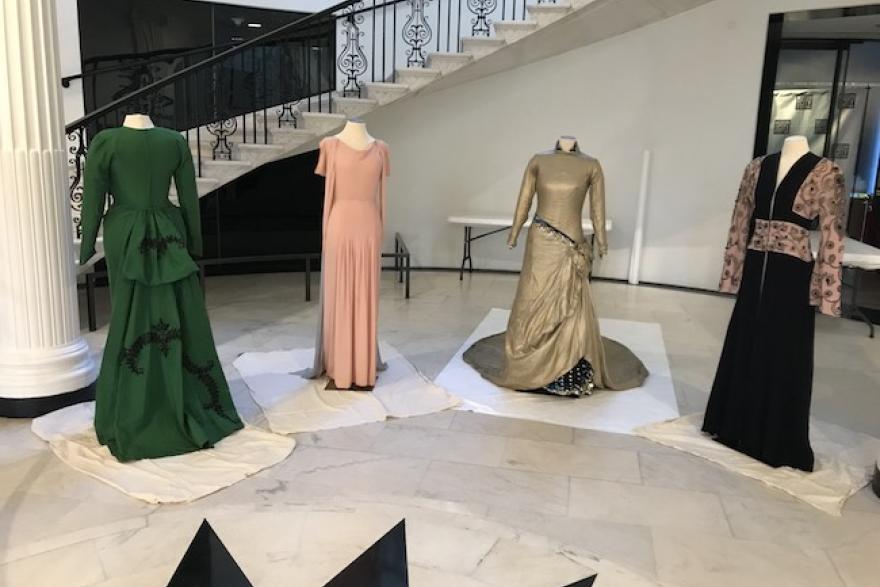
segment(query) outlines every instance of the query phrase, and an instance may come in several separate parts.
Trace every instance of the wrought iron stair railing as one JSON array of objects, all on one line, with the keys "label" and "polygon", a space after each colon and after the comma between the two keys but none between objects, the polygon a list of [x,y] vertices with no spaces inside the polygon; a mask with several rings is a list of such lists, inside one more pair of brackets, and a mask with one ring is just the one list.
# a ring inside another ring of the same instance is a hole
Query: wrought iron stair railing
[{"label": "wrought iron stair railing", "polygon": [[526,19],[526,0],[346,0],[336,5],[298,20],[194,64],[112,102],[66,126],[71,174],[70,193],[76,237],[80,238],[79,215],[82,203],[83,171],[90,138],[102,129],[120,125],[126,113],[148,113],[156,125],[181,131],[190,142],[200,179],[206,176],[206,166],[213,161],[233,161],[235,145],[271,145],[290,128],[301,130],[306,113],[336,113],[338,100],[364,99],[364,90],[373,84],[394,83],[401,68],[428,68],[431,53],[460,53],[463,38],[491,36],[493,21]]}]

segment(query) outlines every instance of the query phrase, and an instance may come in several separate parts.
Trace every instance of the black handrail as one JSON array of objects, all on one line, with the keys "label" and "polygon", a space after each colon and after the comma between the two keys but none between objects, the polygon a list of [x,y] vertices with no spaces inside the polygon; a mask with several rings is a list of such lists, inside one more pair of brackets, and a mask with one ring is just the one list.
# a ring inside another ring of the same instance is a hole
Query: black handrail
[{"label": "black handrail", "polygon": [[221,45],[214,45],[208,44],[197,48],[177,49],[169,49],[138,54],[129,54],[100,57],[100,61],[132,59],[134,61],[124,64],[87,70],[73,75],[62,77],[61,82],[64,88],[70,87],[70,83],[74,80],[127,69],[142,67],[175,59],[189,56],[213,50],[224,50],[238,45],[238,43],[229,43]]},{"label": "black handrail", "polygon": [[199,62],[116,100],[66,125],[65,130],[69,134],[106,114],[110,113],[129,102],[194,73],[219,63],[226,59],[235,55],[242,54],[248,49],[255,48],[265,42],[270,41],[287,33],[293,32],[332,14],[355,4],[362,0],[345,0],[340,3],[316,13],[311,14],[267,33],[233,47],[214,56]]}]

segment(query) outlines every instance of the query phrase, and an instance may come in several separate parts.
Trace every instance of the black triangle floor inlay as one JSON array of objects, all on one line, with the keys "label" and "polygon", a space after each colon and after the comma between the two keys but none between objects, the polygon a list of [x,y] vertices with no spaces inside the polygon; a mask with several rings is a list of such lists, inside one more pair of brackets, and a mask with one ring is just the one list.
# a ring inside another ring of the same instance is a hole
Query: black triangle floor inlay
[{"label": "black triangle floor inlay", "polygon": [[[231,555],[208,522],[204,520],[169,582],[167,587],[253,587]],[[402,520],[324,586],[327,587],[408,587],[408,571],[405,520]],[[566,587],[592,587],[596,579],[596,575],[571,584]]]},{"label": "black triangle floor inlay", "polygon": [[599,575],[595,575],[569,585],[566,587],[592,587],[596,580]]},{"label": "black triangle floor inlay", "polygon": [[327,584],[325,587],[408,587],[408,572],[405,527],[405,520],[402,520]]},{"label": "black triangle floor inlay", "polygon": [[249,581],[207,521],[204,520],[187,550],[170,581],[167,587],[254,587]]}]

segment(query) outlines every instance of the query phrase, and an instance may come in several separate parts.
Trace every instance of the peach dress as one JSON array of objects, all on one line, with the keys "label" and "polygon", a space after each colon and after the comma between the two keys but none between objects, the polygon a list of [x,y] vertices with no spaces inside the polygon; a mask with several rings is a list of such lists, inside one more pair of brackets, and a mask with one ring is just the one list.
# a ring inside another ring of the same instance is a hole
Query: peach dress
[{"label": "peach dress", "polygon": [[380,364],[377,341],[378,300],[380,287],[381,253],[385,217],[386,179],[389,174],[389,150],[385,143],[377,140],[364,150],[353,149],[335,136],[321,140],[319,161],[315,172],[326,177],[323,222],[322,286],[321,292],[322,314],[319,326],[313,375],[317,377],[325,373],[342,389],[354,386],[374,386]]}]

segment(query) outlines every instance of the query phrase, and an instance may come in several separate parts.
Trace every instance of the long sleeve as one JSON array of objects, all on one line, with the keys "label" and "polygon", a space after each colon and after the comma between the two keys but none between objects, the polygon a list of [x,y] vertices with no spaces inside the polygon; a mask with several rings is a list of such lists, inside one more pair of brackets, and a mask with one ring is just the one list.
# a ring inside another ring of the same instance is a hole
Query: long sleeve
[{"label": "long sleeve", "polygon": [[538,170],[537,160],[534,156],[529,162],[525,171],[522,182],[517,202],[513,223],[508,241],[508,245],[515,246],[519,234],[527,219],[535,193]]},{"label": "long sleeve", "polygon": [[608,250],[606,224],[605,189],[604,173],[599,162],[597,161],[592,175],[590,187],[590,210],[596,244],[600,256],[606,255]]},{"label": "long sleeve", "polygon": [[85,265],[95,253],[95,244],[105,209],[107,194],[110,188],[110,167],[111,151],[106,132],[101,132],[96,135],[91,142],[85,164],[83,202],[81,213],[81,226],[82,234],[80,248],[80,265]]},{"label": "long sleeve", "polygon": [[844,247],[844,233],[843,228],[844,208],[846,203],[844,178],[839,167],[835,163],[819,176],[818,212],[820,233],[820,239],[812,276],[810,300],[812,305],[817,306],[823,315],[841,316],[842,266]]},{"label": "long sleeve", "polygon": [[741,182],[737,199],[735,204],[725,252],[723,269],[719,287],[721,292],[736,294],[739,290],[749,237],[749,227],[755,203],[755,191],[761,166],[761,159],[755,159],[746,168]]},{"label": "long sleeve", "polygon": [[185,139],[181,137],[179,144],[180,160],[174,175],[174,179],[181,211],[186,228],[187,248],[192,256],[201,256],[203,250],[199,201],[193,161],[191,152]]}]

